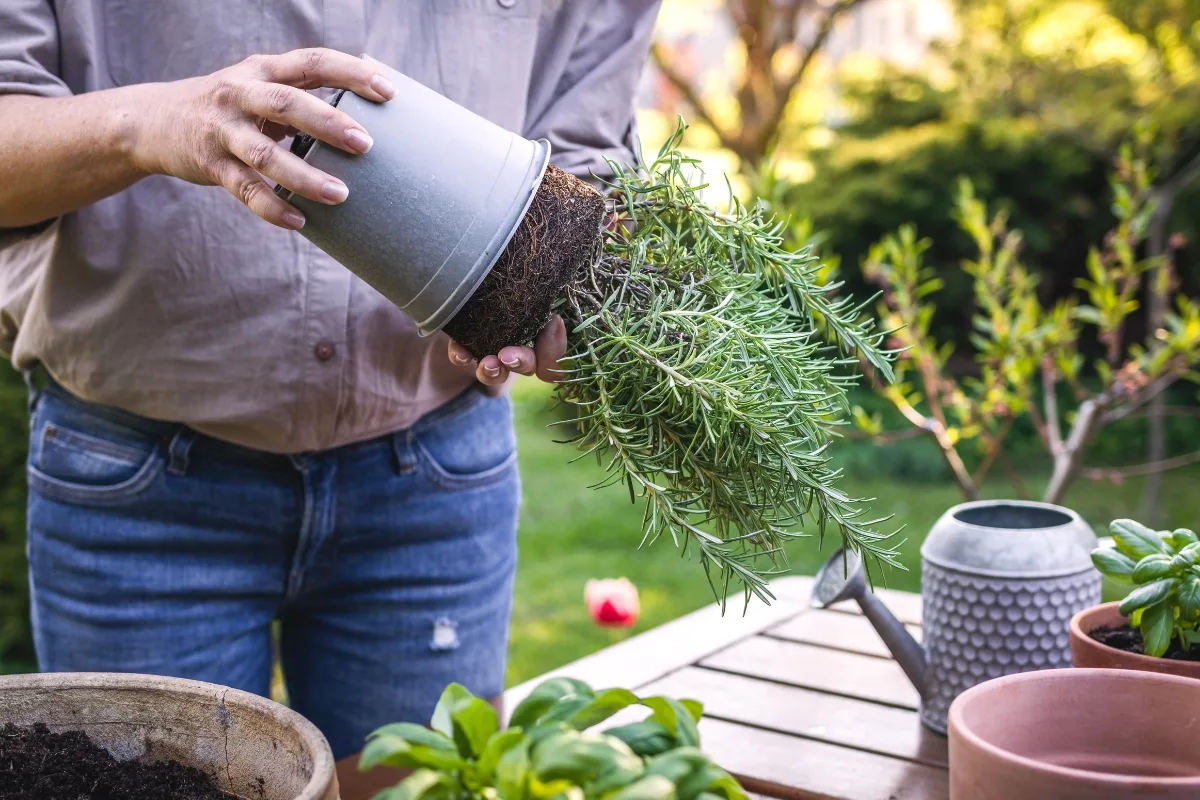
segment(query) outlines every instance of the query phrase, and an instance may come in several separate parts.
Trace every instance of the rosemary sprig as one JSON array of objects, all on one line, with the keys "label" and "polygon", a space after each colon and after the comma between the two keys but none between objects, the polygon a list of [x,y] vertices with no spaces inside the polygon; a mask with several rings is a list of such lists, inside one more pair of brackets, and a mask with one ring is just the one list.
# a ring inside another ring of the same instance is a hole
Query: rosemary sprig
[{"label": "rosemary sprig", "polygon": [[881,347],[883,335],[849,298],[836,298],[817,281],[818,260],[808,252],[784,249],[781,224],[733,200],[730,213],[720,215],[704,204],[690,176],[698,173],[698,163],[681,152],[682,124],[644,174],[615,163],[612,187],[630,227],[608,233],[594,266],[569,287],[561,309],[572,333],[558,398],[576,407],[574,444],[607,465],[607,484],[626,483],[632,500],[644,499],[643,545],[668,536],[683,553],[696,549],[715,594],[724,603],[732,586],[770,602],[766,578],[786,567],[785,541],[805,534],[792,530],[811,520],[822,536],[830,521],[866,564],[900,566],[890,534],[875,529],[885,519],[865,520],[863,507],[835,487],[840,474],[829,463],[828,446],[847,415],[845,391],[856,375],[848,366],[860,356],[890,379],[890,354]]}]

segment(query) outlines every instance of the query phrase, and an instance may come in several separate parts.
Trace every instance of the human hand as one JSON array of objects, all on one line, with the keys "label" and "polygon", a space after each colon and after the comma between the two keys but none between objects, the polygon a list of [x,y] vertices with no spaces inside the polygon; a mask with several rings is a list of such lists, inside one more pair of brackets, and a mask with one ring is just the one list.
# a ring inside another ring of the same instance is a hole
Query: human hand
[{"label": "human hand", "polygon": [[395,89],[371,62],[348,54],[324,48],[308,48],[277,55],[256,55],[209,75],[167,83],[145,85],[134,117],[133,158],[147,174],[166,174],[199,184],[222,186],[264,220],[283,228],[298,229],[305,223],[302,213],[274,193],[264,176],[313,201],[335,205],[345,200],[349,190],[342,182],[304,162],[277,143],[282,137],[299,131],[352,154],[366,153],[373,143],[368,133],[350,116],[304,90],[324,87],[345,89],[379,103],[394,97]]},{"label": "human hand", "polygon": [[476,360],[466,348],[451,339],[447,352],[452,363],[465,368],[474,368],[477,379],[486,386],[497,387],[505,383],[511,374],[534,375],[548,383],[555,383],[562,377],[558,372],[559,362],[566,352],[567,340],[565,324],[560,316],[554,315],[537,337],[534,348],[519,346],[510,346],[502,348],[499,353]]}]

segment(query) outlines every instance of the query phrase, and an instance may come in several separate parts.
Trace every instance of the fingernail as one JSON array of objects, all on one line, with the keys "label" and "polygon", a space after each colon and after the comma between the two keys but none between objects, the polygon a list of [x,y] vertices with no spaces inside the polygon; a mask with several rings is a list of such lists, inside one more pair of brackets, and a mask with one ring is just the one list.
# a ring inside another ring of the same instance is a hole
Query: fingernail
[{"label": "fingernail", "polygon": [[500,374],[500,368],[494,367],[484,367],[483,370],[485,375],[490,378],[497,378]]},{"label": "fingernail", "polygon": [[320,192],[322,198],[332,203],[339,203],[345,200],[348,195],[348,187],[340,181],[336,180],[332,180],[324,183]]},{"label": "fingernail", "polygon": [[514,357],[507,358],[501,358],[502,363],[511,368],[515,368],[519,366],[520,362],[518,358]]},{"label": "fingernail", "polygon": [[301,229],[305,223],[305,217],[298,213],[293,211],[286,211],[283,215],[283,220],[286,226],[292,229],[297,230]]},{"label": "fingernail", "polygon": [[379,94],[387,99],[393,98],[396,92],[394,85],[387,79],[379,73],[372,77],[370,84],[371,88]]},{"label": "fingernail", "polygon": [[360,154],[368,152],[373,145],[373,140],[366,132],[359,128],[349,128],[345,131],[344,140],[347,145]]},{"label": "fingernail", "polygon": [[456,354],[454,357],[454,362],[460,366],[468,364],[471,360],[468,356],[461,354]]}]

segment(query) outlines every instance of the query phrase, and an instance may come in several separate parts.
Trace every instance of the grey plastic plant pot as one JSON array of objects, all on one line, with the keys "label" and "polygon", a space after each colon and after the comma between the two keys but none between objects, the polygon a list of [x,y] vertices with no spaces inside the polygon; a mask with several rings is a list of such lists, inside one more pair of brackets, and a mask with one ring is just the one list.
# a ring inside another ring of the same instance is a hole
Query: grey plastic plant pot
[{"label": "grey plastic plant pot", "polygon": [[311,201],[281,188],[278,193],[307,216],[301,234],[406,312],[416,323],[423,337],[437,332],[462,308],[493,266],[527,211],[548,164],[551,147],[546,140],[531,141],[501,128],[381,63],[380,68],[398,90],[388,103],[376,103],[345,91],[332,102],[367,130],[375,142],[368,154],[353,155],[318,141],[302,140],[294,150],[310,164],[343,181],[349,189],[348,199],[335,207]]}]

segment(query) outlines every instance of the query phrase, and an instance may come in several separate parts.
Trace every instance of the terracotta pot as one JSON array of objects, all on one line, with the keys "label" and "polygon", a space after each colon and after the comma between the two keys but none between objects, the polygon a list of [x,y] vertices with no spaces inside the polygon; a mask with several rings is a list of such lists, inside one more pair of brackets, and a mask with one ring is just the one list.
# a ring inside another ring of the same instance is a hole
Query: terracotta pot
[{"label": "terracotta pot", "polygon": [[0,721],[23,725],[43,722],[53,731],[82,730],[121,761],[132,758],[172,759],[201,769],[213,776],[222,789],[238,796],[263,800],[339,800],[338,785],[330,746],[313,724],[291,710],[256,695],[209,683],[154,676],[100,673],[59,673],[0,676]]},{"label": "terracotta pot", "polygon": [[1086,609],[1076,614],[1070,621],[1070,643],[1072,663],[1076,667],[1103,668],[1140,670],[1200,679],[1200,662],[1160,658],[1133,653],[1108,646],[1091,638],[1088,634],[1091,630],[1104,625],[1118,627],[1128,623],[1128,619],[1118,612],[1119,602],[1110,602]]},{"label": "terracotta pot", "polygon": [[949,711],[950,800],[1128,800],[1135,797],[1200,798],[1200,748],[1195,747],[1195,732],[1200,724],[1200,683],[1173,675],[1106,669],[1064,669],[1014,674],[976,685],[958,696]]}]

